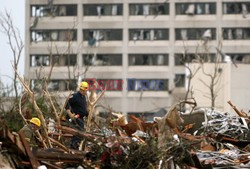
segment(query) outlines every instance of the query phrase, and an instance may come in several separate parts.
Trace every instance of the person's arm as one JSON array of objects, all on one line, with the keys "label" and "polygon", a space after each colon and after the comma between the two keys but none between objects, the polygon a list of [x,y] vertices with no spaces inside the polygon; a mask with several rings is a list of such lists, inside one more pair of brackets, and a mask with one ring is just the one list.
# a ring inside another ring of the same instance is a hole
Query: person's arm
[{"label": "person's arm", "polygon": [[71,104],[74,98],[72,97],[74,96],[71,96],[68,101],[65,107],[66,111],[68,115],[71,119],[74,118],[74,113],[71,112],[71,108],[70,104]]},{"label": "person's arm", "polygon": [[71,119],[75,117],[76,116],[72,113],[70,109],[66,109],[67,114],[68,114]]}]

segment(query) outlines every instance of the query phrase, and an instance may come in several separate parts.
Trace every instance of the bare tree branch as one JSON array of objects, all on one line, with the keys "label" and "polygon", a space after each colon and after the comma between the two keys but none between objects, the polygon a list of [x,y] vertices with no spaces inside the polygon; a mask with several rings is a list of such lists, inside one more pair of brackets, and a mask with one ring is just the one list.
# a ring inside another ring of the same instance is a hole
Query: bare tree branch
[{"label": "bare tree branch", "polygon": [[26,91],[28,95],[29,95],[33,102],[33,105],[36,111],[35,111],[40,119],[43,127],[42,128],[44,132],[46,140],[50,148],[51,146],[52,148],[52,145],[49,139],[48,133],[47,130],[47,126],[42,112],[36,102],[35,99],[34,93],[30,90],[29,86],[25,83],[24,79],[20,77],[13,65],[12,64],[13,70],[14,70],[16,75],[17,75],[17,77]]},{"label": "bare tree branch", "polygon": [[[8,40],[7,42],[12,52],[13,56],[13,64],[15,69],[17,70],[18,68],[19,63],[24,46],[23,41],[21,37],[20,32],[14,25],[10,13],[5,10],[5,12],[4,14],[0,13],[0,22],[1,32],[5,34],[6,35]],[[14,74],[13,83],[13,85],[15,93],[16,101],[18,101],[18,93],[17,82],[17,78],[16,74]]]}]

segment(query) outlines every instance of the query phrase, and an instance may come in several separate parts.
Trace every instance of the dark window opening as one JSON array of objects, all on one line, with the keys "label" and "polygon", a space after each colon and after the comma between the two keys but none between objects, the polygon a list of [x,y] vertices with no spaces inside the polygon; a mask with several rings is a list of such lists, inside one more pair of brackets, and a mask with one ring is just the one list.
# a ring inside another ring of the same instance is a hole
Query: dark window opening
[{"label": "dark window opening", "polygon": [[168,65],[168,55],[166,54],[129,54],[129,66],[142,65]]},{"label": "dark window opening", "polygon": [[104,29],[102,30],[83,30],[83,34],[84,38],[85,41],[89,41],[89,45],[91,46],[95,44],[98,41],[121,41],[122,39],[122,29]]},{"label": "dark window opening", "polygon": [[[70,80],[56,79],[52,79],[54,80],[50,80],[48,84],[48,90],[51,91],[63,91],[72,90],[76,90],[77,86],[77,81],[75,80]],[[31,80],[31,89],[35,91],[42,90],[45,84],[42,80]]]},{"label": "dark window opening", "polygon": [[75,66],[77,62],[77,59],[76,55],[53,55],[52,58],[52,65],[57,66]]},{"label": "dark window opening", "polygon": [[85,16],[119,16],[123,14],[123,5],[121,4],[85,4],[87,5],[83,5],[84,15]]},{"label": "dark window opening", "polygon": [[169,13],[169,5],[168,3],[164,3],[160,4],[161,3],[157,4],[130,4],[129,7],[129,14],[132,15],[146,15],[144,16],[151,15],[168,15]]},{"label": "dark window opening", "polygon": [[175,77],[174,81],[175,85],[175,87],[185,87],[185,74],[176,74]]},{"label": "dark window opening", "polygon": [[216,29],[214,28],[178,28],[176,29],[175,30],[176,36],[176,40],[207,40],[207,39],[211,40],[215,40],[216,38]]},{"label": "dark window opening", "polygon": [[129,40],[133,40],[135,41],[140,40],[144,41],[142,40],[168,40],[169,38],[169,30],[167,29],[130,29],[129,32]]},{"label": "dark window opening", "polygon": [[250,53],[244,53],[246,54],[243,53],[241,54],[226,54],[231,57],[232,62],[237,64],[241,63],[246,64],[250,64]]},{"label": "dark window opening", "polygon": [[51,17],[60,16],[77,16],[77,5],[32,5],[31,8],[31,16],[34,17],[46,17],[53,16]]},{"label": "dark window opening", "polygon": [[50,41],[76,41],[77,39],[77,31],[75,30],[33,30],[35,31],[31,31],[31,41],[33,42]]},{"label": "dark window opening", "polygon": [[176,6],[176,15],[207,15],[216,14],[216,3],[177,3]]},{"label": "dark window opening", "polygon": [[75,80],[51,80],[48,84],[48,90],[51,91],[63,91],[72,90],[76,90],[77,86],[77,81]]},{"label": "dark window opening", "polygon": [[178,66],[186,64],[184,63],[199,62],[215,62],[215,54],[205,53],[201,54],[203,53],[193,54],[195,53],[188,53],[184,54],[175,54],[175,65]]},{"label": "dark window opening", "polygon": [[223,39],[228,40],[246,40],[250,39],[250,28],[224,28],[223,31]]},{"label": "dark window opening", "polygon": [[120,54],[99,54],[95,55],[83,55],[83,65],[88,66],[118,66],[122,65],[122,55]]},{"label": "dark window opening", "polygon": [[247,17],[245,16],[249,13],[247,12],[250,11],[250,3],[248,2],[224,2],[223,5],[223,14],[242,14],[244,18],[245,17]]},{"label": "dark window opening", "polygon": [[77,63],[77,57],[78,56],[70,54],[72,55],[51,55],[52,57],[51,59],[50,55],[31,55],[30,58],[30,65],[31,67],[44,66],[51,66],[49,65],[58,66],[75,66]]},{"label": "dark window opening", "polygon": [[130,91],[168,91],[168,79],[127,79],[127,90]]},{"label": "dark window opening", "polygon": [[31,67],[42,66],[50,66],[50,57],[47,55],[31,55],[30,58],[30,65]]}]

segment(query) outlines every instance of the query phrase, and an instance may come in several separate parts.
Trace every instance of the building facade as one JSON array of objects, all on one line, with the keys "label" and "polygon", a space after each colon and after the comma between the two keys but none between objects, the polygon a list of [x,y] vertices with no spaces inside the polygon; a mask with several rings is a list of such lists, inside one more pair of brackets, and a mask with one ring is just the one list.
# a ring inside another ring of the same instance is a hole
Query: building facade
[{"label": "building facade", "polygon": [[74,90],[79,79],[85,80],[91,78],[97,79],[104,84],[111,83],[113,87],[107,91],[101,103],[106,107],[110,107],[114,110],[128,114],[149,112],[150,116],[161,108],[168,108],[178,100],[183,99],[185,93],[186,79],[185,75],[186,69],[183,63],[196,59],[198,53],[207,63],[217,56],[217,48],[219,47],[236,62],[249,63],[250,51],[250,14],[250,0],[211,0],[207,1],[193,0],[109,0],[102,1],[94,0],[27,0],[26,4],[25,67],[25,76],[31,80],[31,85],[35,88],[36,81],[42,77],[47,76],[53,66],[49,88],[54,91],[59,91],[63,98],[67,96],[67,90]]}]

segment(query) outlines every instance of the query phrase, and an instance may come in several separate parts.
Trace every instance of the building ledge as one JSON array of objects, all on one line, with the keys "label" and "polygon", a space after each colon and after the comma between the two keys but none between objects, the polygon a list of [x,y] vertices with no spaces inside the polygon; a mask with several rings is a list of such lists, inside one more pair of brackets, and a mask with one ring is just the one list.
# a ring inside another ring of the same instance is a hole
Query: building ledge
[{"label": "building ledge", "polygon": [[167,91],[143,91],[145,92],[137,91],[128,91],[127,97],[130,98],[134,98],[132,97],[138,98],[142,97],[153,98],[168,98],[169,96],[169,92]]},{"label": "building ledge", "polygon": [[[198,46],[202,46],[203,43],[204,45],[204,40],[176,40],[174,44],[174,46],[183,46],[181,47],[185,46],[183,47],[188,46],[193,46],[197,47]],[[207,42],[209,43],[208,44],[213,46],[217,46],[216,41],[217,40],[211,40]]]},{"label": "building ledge", "polygon": [[[100,47],[121,47],[123,45],[123,41],[99,41],[96,45],[92,46],[97,48]],[[85,46],[87,46],[92,47],[88,45],[88,42],[84,41],[83,44]]]},{"label": "building ledge", "polygon": [[246,40],[223,40],[222,42],[223,46],[240,46],[238,47],[245,46],[249,46],[250,43],[250,39]]},{"label": "building ledge", "polygon": [[165,72],[169,71],[169,67],[168,65],[164,66],[154,66],[147,65],[143,66],[129,66],[128,68],[128,72]]},{"label": "building ledge", "polygon": [[148,21],[152,22],[157,21],[165,21],[169,20],[169,15],[153,15],[143,16],[145,15],[141,16],[143,15],[138,16],[130,15],[128,20],[131,21],[138,21],[142,22],[145,21],[149,22]]},{"label": "building ledge", "polygon": [[[109,65],[105,66],[89,66],[88,68],[88,72],[121,72],[122,70],[122,66],[112,66]],[[86,68],[86,67],[87,66],[83,67]]]},{"label": "building ledge", "polygon": [[115,98],[113,97],[118,98],[122,98],[122,91],[105,91],[104,96],[102,97]]},{"label": "building ledge", "polygon": [[70,42],[71,47],[77,46],[77,41],[42,41],[38,42],[31,42],[30,44],[30,48],[35,47],[45,47],[47,48],[47,52],[50,47],[53,48],[56,46],[60,47],[64,47],[65,49],[65,46],[68,46]]},{"label": "building ledge", "polygon": [[128,42],[128,46],[130,47],[139,46],[155,46],[153,47],[160,46],[167,46],[165,47],[169,46],[169,41],[167,40],[151,40],[153,41],[147,40],[143,41],[137,40],[135,41],[131,40]]},{"label": "building ledge", "polygon": [[[43,22],[41,23],[48,22],[52,23],[59,22],[70,22],[74,23],[74,20],[76,23],[77,17],[78,16],[58,16],[52,17],[52,16],[50,17],[39,17],[38,23],[39,23]],[[31,17],[30,22],[31,20],[31,22],[35,20],[35,17]]]},{"label": "building ledge", "polygon": [[112,21],[116,22],[119,21],[123,21],[123,16],[83,16],[83,22],[108,22],[106,21],[110,22]]},{"label": "building ledge", "polygon": [[176,15],[175,17],[176,21],[186,21],[184,22],[189,21],[205,21],[203,20],[210,21],[215,21],[217,17],[216,17],[215,13],[214,15]]},{"label": "building ledge", "polygon": [[248,15],[244,18],[243,14],[226,14],[222,15],[222,20],[226,21],[224,20],[230,20],[237,21],[237,22],[241,20],[244,21],[250,20],[249,19],[249,15]]}]

